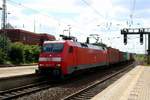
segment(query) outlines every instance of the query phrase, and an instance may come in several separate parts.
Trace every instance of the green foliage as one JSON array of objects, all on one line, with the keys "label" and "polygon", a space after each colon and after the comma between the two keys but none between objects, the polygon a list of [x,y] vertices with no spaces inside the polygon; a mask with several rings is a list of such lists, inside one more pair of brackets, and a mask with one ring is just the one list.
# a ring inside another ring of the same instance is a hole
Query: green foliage
[{"label": "green foliage", "polygon": [[39,55],[41,51],[40,47],[36,45],[30,46],[33,48],[31,50],[33,51],[32,55],[33,59],[34,62],[38,62],[39,56]]},{"label": "green foliage", "polygon": [[24,54],[25,62],[28,62],[26,63],[32,62],[32,53],[31,46],[27,45],[25,45],[24,48]]},{"label": "green foliage", "polygon": [[0,49],[0,64],[5,64],[6,60],[6,56],[2,49]]},{"label": "green foliage", "polygon": [[146,65],[148,61],[147,62],[148,57],[147,59],[148,56],[143,54],[136,54],[138,55],[134,55],[136,56],[134,57],[136,61],[142,64]]},{"label": "green foliage", "polygon": [[25,45],[21,43],[13,43],[11,47],[11,51],[9,53],[10,61],[11,59],[12,63],[16,64],[25,63],[34,63],[38,61],[38,59],[40,51],[40,47],[36,45]]},{"label": "green foliage", "polygon": [[39,55],[40,51],[40,50],[39,46],[34,45],[30,46],[29,45],[25,45],[24,48],[24,50],[25,62],[29,63],[30,62],[37,62],[38,60]]},{"label": "green foliage", "polygon": [[34,63],[38,62],[38,59],[40,51],[40,47],[36,45],[25,45],[21,43],[17,42],[15,43],[11,43],[10,40],[2,35],[0,35],[0,64],[6,64],[8,62],[12,62],[14,64],[30,63]]},{"label": "green foliage", "polygon": [[0,35],[0,64],[5,64],[8,59],[8,56],[7,56],[10,49],[11,42],[10,41],[8,38],[2,35]]},{"label": "green foliage", "polygon": [[9,53],[9,57],[12,63],[17,64],[24,63],[24,48],[23,50],[24,45],[23,44],[18,42],[19,43],[14,43],[11,45],[11,49]]},{"label": "green foliage", "polygon": [[6,53],[10,50],[10,46],[11,44],[10,40],[6,37],[2,35],[0,35],[0,48]]}]

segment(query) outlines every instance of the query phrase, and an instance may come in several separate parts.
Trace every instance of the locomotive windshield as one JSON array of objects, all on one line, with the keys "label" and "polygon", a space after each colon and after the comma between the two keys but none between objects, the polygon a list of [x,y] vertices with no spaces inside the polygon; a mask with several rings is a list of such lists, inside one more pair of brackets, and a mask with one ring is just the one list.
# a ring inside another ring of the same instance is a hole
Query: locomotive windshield
[{"label": "locomotive windshield", "polygon": [[52,43],[50,44],[44,44],[43,48],[43,52],[54,52],[58,53],[63,51],[64,44],[60,43]]}]

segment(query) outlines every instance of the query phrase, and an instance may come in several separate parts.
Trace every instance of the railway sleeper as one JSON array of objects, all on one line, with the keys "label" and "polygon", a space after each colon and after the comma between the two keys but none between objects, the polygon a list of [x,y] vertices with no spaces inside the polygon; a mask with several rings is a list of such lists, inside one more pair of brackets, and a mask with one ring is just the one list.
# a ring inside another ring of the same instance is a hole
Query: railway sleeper
[{"label": "railway sleeper", "polygon": [[21,91],[17,92],[19,91],[14,91],[16,92],[11,92],[11,94],[18,95],[16,94],[21,94],[23,92]]},{"label": "railway sleeper", "polygon": [[15,94],[9,93],[3,95],[6,97],[10,97],[15,96]]},{"label": "railway sleeper", "polygon": [[80,94],[83,96],[92,96],[96,93],[86,93],[84,94]]},{"label": "railway sleeper", "polygon": [[81,96],[76,96],[78,97],[73,97],[73,100],[90,100],[91,98],[92,97],[87,97],[83,96],[85,97]]},{"label": "railway sleeper", "polygon": [[6,98],[6,96],[4,96],[0,95],[0,100]]}]

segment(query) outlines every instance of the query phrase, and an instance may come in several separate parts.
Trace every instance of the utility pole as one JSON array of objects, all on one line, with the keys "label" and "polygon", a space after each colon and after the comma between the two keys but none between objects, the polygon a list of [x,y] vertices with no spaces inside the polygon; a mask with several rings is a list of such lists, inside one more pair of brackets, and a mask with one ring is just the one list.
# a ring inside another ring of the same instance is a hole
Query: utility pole
[{"label": "utility pole", "polygon": [[2,27],[0,28],[5,29],[6,27],[6,0],[3,0],[2,11]]},{"label": "utility pole", "polygon": [[[2,21],[1,26],[2,31],[3,30],[1,34],[1,35],[3,38],[3,47],[2,47],[4,51],[6,54],[6,56],[8,52],[7,49],[6,38],[7,40],[6,36],[7,32],[5,31],[6,27],[7,15],[7,11],[6,0],[3,0],[2,9],[2,19],[1,23]],[[5,58],[5,55],[4,56]]]},{"label": "utility pole", "polygon": [[132,29],[130,28],[128,29],[126,28],[121,30],[121,34],[125,35],[124,36],[124,43],[127,44],[127,35],[140,35],[140,43],[143,44],[143,36],[144,34],[148,34],[148,48],[147,52],[148,54],[147,59],[147,63],[150,64],[150,28],[136,28]]},{"label": "utility pole", "polygon": [[36,26],[35,17],[34,20],[34,34],[36,31]]},{"label": "utility pole", "polygon": [[148,55],[148,64],[150,64],[150,34],[148,34],[148,51],[147,49]]},{"label": "utility pole", "polygon": [[147,54],[147,49],[146,51],[147,47],[147,34],[145,34],[145,54]]}]

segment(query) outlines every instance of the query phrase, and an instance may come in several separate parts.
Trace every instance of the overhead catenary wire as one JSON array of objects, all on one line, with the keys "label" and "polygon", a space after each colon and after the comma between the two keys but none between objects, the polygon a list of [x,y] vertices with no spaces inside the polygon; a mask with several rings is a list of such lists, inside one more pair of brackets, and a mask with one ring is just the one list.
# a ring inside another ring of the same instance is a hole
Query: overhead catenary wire
[{"label": "overhead catenary wire", "polygon": [[[32,8],[25,5],[17,2],[13,0],[7,0],[13,4],[17,5],[18,7],[22,7],[30,10],[36,13],[39,13],[44,16],[53,18],[57,21],[59,21],[57,22],[63,24],[67,26],[69,24],[71,23],[68,23],[62,21],[62,20],[57,18],[53,16],[48,15],[50,14],[43,13],[37,9]],[[105,18],[106,20],[106,16],[103,15],[94,7],[85,0],[80,0],[95,12],[94,13],[101,17]],[[106,26],[105,26],[109,31],[111,26],[112,28],[113,23],[111,22],[105,22],[105,23]],[[77,28],[78,30],[79,26],[76,25],[70,25]],[[76,22],[73,20],[72,20],[72,21]]]},{"label": "overhead catenary wire", "polygon": [[6,0],[14,4],[19,7],[21,7],[32,10],[34,12],[39,12],[39,11],[32,8],[26,6],[22,4],[12,0]]},{"label": "overhead catenary wire", "polygon": [[108,12],[106,16],[103,15],[94,7],[85,0],[80,0],[90,8],[92,9],[94,13],[101,17],[105,19],[105,25],[106,29],[104,30],[108,29],[106,30],[111,30],[112,25],[113,27],[113,22],[107,19],[108,18],[110,18],[110,16],[108,16]]},{"label": "overhead catenary wire", "polygon": [[95,13],[101,17],[104,17],[105,18],[99,11],[92,6],[86,1],[84,0],[80,0],[84,3],[94,11],[94,13]]},{"label": "overhead catenary wire", "polygon": [[[10,2],[20,7],[22,7],[30,10],[36,13],[40,13],[40,14],[47,17],[51,17],[55,19],[55,20],[59,22],[67,25],[69,23],[66,23],[59,20],[61,19],[55,18],[54,17],[44,13],[41,13],[42,12],[38,10],[27,6],[25,5],[12,0],[7,0]],[[92,6],[86,1],[85,0],[81,0],[81,1],[91,8],[94,12],[95,13],[101,17],[106,18],[106,17],[102,15],[99,11]],[[106,24],[106,29],[107,27],[108,22],[104,23]],[[74,20],[74,22],[75,22],[75,21]],[[74,26],[75,26],[75,25],[74,24]],[[78,26],[77,25],[77,27],[78,27]]]},{"label": "overhead catenary wire", "polygon": [[133,4],[131,10],[131,15],[133,15],[135,11],[136,1],[137,0],[133,0]]},{"label": "overhead catenary wire", "polygon": [[[66,26],[70,23],[67,23],[55,17],[49,15],[45,13],[43,13],[40,11],[36,9],[29,7],[25,5],[12,0],[8,0],[9,2],[19,7],[25,8],[30,10],[36,13],[40,13],[42,15],[46,17],[52,18],[58,22],[58,26],[60,26],[60,24],[64,24]],[[76,27],[77,28],[81,28],[81,27],[74,25],[70,25]],[[75,22],[77,21],[71,20]],[[82,31],[81,33],[83,33]]]},{"label": "overhead catenary wire", "polygon": [[29,7],[25,5],[12,0],[8,0],[9,2],[19,7],[25,8],[30,10],[36,13],[40,13],[39,14],[44,16],[47,17],[52,18],[57,21],[58,25],[59,27],[60,25],[61,24],[68,25],[70,23],[67,23],[55,17],[51,16],[48,14],[42,12],[36,9]]},{"label": "overhead catenary wire", "polygon": [[[92,9],[94,13],[103,18],[105,19],[107,19],[105,18],[109,16],[105,16],[100,13],[96,8],[92,6],[85,0],[80,0],[90,8]],[[105,27],[109,29],[108,30],[110,29],[110,25],[108,28],[108,22],[105,22]]]},{"label": "overhead catenary wire", "polygon": [[133,3],[132,0],[131,1],[131,9],[129,17],[130,17],[130,22],[129,27],[131,27],[134,23],[134,19],[133,19],[136,6],[136,0],[133,0]]},{"label": "overhead catenary wire", "polygon": [[[40,13],[42,12],[36,9],[30,8],[32,7],[25,6],[25,5],[12,0],[7,0],[13,4],[17,5],[16,6],[28,9],[31,11],[36,12],[34,13],[39,13],[44,16],[47,17],[52,17],[52,16],[49,15],[44,13]],[[58,21],[61,21],[58,19],[53,17],[53,18]]]}]

